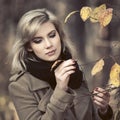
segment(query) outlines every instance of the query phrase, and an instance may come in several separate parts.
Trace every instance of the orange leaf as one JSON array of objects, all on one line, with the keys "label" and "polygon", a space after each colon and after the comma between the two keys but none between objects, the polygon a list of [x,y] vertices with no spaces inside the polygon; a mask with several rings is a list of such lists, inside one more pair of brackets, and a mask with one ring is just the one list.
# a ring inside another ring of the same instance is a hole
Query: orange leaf
[{"label": "orange leaf", "polygon": [[112,14],[113,10],[112,8],[109,8],[105,10],[100,14],[98,19],[102,27],[103,25],[105,27],[106,26],[111,22],[113,13]]},{"label": "orange leaf", "polygon": [[106,6],[107,5],[104,4],[100,5],[100,6],[95,8],[92,12],[90,16],[90,21],[94,23],[99,21],[98,20],[100,13],[102,13],[102,11],[106,10]]}]

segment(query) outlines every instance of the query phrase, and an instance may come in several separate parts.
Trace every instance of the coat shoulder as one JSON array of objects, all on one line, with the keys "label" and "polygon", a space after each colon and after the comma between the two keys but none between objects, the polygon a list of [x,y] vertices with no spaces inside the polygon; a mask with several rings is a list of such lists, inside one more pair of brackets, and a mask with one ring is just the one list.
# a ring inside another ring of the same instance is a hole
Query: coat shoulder
[{"label": "coat shoulder", "polygon": [[25,71],[21,71],[15,74],[10,77],[9,82],[14,82],[18,80],[20,80],[18,79],[24,76],[26,72]]},{"label": "coat shoulder", "polygon": [[43,80],[41,80],[35,77],[28,72],[21,72],[19,73],[18,73],[14,75],[11,76],[9,82],[10,80],[10,84],[8,85],[13,84],[20,84],[18,85],[29,87],[30,90],[32,91],[36,91],[36,90],[50,87],[50,85],[46,82]]},{"label": "coat shoulder", "polygon": [[9,86],[7,87],[13,86],[17,86],[15,87],[21,86],[22,87],[23,86],[27,88],[30,86],[30,79],[29,81],[30,77],[29,73],[25,72],[20,72],[18,73],[17,73],[11,76],[9,80]]}]

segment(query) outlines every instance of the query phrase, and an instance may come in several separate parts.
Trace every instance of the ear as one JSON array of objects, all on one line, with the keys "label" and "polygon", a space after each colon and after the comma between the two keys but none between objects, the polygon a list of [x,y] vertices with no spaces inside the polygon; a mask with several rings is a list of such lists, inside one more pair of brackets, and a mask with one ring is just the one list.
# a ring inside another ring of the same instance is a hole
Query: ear
[{"label": "ear", "polygon": [[27,49],[28,52],[32,52],[33,51],[32,48],[27,48]]},{"label": "ear", "polygon": [[29,43],[26,47],[27,47],[27,51],[30,52],[32,52],[33,51]]}]

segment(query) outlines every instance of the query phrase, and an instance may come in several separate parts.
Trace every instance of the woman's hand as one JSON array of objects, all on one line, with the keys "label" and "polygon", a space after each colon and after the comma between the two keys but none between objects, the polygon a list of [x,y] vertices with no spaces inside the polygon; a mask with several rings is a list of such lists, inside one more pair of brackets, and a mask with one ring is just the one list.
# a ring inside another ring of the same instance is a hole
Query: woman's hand
[{"label": "woman's hand", "polygon": [[75,61],[71,59],[70,59],[68,60],[67,60],[61,63],[55,70],[55,75],[57,84],[57,88],[58,87],[64,90],[67,90],[68,88],[69,79],[71,74],[75,72],[75,67],[76,69],[75,65]]},{"label": "woman's hand", "polygon": [[109,100],[110,100],[110,96],[109,92],[105,91],[106,90],[99,87],[98,87],[94,89],[93,94],[95,94],[93,97],[94,104],[95,103],[98,107],[100,112],[104,114],[105,113],[107,112]]}]

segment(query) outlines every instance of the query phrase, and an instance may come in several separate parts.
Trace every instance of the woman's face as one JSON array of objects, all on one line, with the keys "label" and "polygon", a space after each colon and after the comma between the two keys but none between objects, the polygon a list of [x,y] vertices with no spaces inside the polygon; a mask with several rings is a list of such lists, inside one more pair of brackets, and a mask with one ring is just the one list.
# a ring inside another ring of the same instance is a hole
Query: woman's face
[{"label": "woman's face", "polygon": [[43,60],[48,61],[55,61],[60,56],[61,50],[61,42],[60,37],[57,30],[56,29],[54,25],[50,22],[45,22],[47,23],[43,23],[40,27],[40,28],[37,33],[34,37],[30,42],[30,48],[28,48],[28,51],[33,52],[34,52],[36,56]]}]

